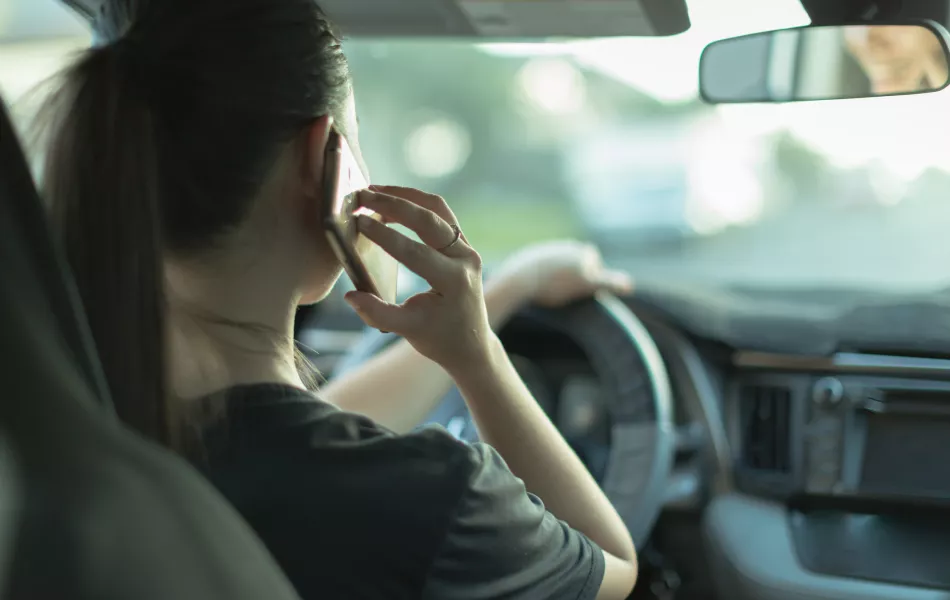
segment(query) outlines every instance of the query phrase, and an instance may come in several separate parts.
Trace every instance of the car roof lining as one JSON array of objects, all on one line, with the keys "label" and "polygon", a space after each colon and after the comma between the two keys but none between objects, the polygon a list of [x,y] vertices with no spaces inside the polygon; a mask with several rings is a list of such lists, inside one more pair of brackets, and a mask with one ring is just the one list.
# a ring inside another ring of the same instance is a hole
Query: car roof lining
[{"label": "car roof lining", "polygon": [[[863,20],[869,15],[877,15],[881,18],[893,18],[895,15],[909,13],[913,16],[925,16],[927,11],[920,8],[929,5],[946,6],[947,0],[800,0],[813,23],[830,24]],[[88,20],[92,20],[107,2],[124,0],[59,0],[71,7]],[[645,5],[658,10],[665,6],[669,14],[686,14],[685,0],[644,0]],[[139,0],[126,0],[134,2]],[[392,0],[381,0],[387,2]]]},{"label": "car roof lining", "polygon": [[[391,0],[316,0],[347,35],[354,37],[448,37],[471,38],[480,36],[473,21],[464,15],[456,0],[400,0],[398,5]],[[632,32],[631,35],[645,35],[666,36],[685,32],[690,25],[686,0],[617,0],[625,3],[639,6],[642,18],[637,22],[645,24],[642,32]],[[90,22],[94,21],[103,10],[120,2],[131,4],[151,0],[60,0]],[[582,3],[571,7],[572,16],[584,7]],[[615,19],[599,18],[609,28]],[[524,7],[526,3],[513,1],[512,6]],[[545,14],[561,15],[560,12],[551,11]],[[554,21],[573,21],[558,17]],[[550,32],[553,36],[562,35],[557,32]]]}]

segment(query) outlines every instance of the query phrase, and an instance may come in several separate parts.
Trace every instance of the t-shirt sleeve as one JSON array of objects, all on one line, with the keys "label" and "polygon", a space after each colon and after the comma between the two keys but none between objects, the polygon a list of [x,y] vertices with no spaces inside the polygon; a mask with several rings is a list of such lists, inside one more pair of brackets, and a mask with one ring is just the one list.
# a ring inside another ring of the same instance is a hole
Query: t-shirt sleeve
[{"label": "t-shirt sleeve", "polygon": [[471,471],[468,483],[429,571],[423,597],[450,600],[510,599],[593,600],[598,593],[604,574],[605,565],[602,550],[585,536],[574,530],[547,511],[539,498],[527,492],[522,481],[512,474],[499,454],[487,445],[474,444],[466,457],[466,467]]}]

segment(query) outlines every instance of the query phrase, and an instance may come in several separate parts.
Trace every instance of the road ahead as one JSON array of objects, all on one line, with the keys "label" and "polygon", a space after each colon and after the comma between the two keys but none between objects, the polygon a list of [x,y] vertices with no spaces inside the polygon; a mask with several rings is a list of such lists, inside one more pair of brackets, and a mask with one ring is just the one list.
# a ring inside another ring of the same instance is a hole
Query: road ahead
[{"label": "road ahead", "polygon": [[780,215],[747,228],[728,231],[713,237],[691,240],[676,248],[643,248],[626,251],[606,251],[608,261],[641,276],[683,279],[706,279],[767,285],[823,285],[905,289],[945,287],[950,284],[950,199],[911,200],[893,207],[865,206],[858,207],[798,206]]}]

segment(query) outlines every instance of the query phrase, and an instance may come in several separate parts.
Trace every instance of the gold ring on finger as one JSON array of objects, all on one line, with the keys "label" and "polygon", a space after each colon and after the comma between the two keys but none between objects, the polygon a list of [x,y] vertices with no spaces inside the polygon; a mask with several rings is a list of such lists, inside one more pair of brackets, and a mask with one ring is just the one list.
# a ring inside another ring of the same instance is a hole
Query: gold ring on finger
[{"label": "gold ring on finger", "polygon": [[457,225],[453,224],[452,227],[454,233],[454,237],[451,242],[446,245],[437,251],[444,253],[452,248],[458,244],[461,238],[461,228]]}]

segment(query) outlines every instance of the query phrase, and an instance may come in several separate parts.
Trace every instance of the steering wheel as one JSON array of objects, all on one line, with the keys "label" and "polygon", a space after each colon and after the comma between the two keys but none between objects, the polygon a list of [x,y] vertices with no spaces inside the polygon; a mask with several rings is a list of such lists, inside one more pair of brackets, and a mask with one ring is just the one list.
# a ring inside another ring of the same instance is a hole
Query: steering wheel
[{"label": "steering wheel", "polygon": [[[638,548],[646,542],[663,506],[665,492],[672,467],[675,448],[671,389],[667,372],[658,348],[642,323],[622,301],[614,296],[603,293],[593,298],[559,309],[531,309],[520,311],[498,335],[507,344],[517,335],[535,337],[518,340],[518,347],[532,348],[552,334],[567,338],[582,350],[600,384],[606,416],[605,444],[601,461],[591,454],[585,462],[624,521]],[[458,438],[470,442],[477,441],[477,432],[460,393],[453,388],[427,419],[427,424],[440,424]],[[335,375],[359,366],[397,340],[396,336],[368,329],[358,345],[338,364]],[[584,460],[584,448],[598,446],[598,440],[572,439],[565,436]],[[542,403],[550,417],[557,422],[549,407]]]}]

